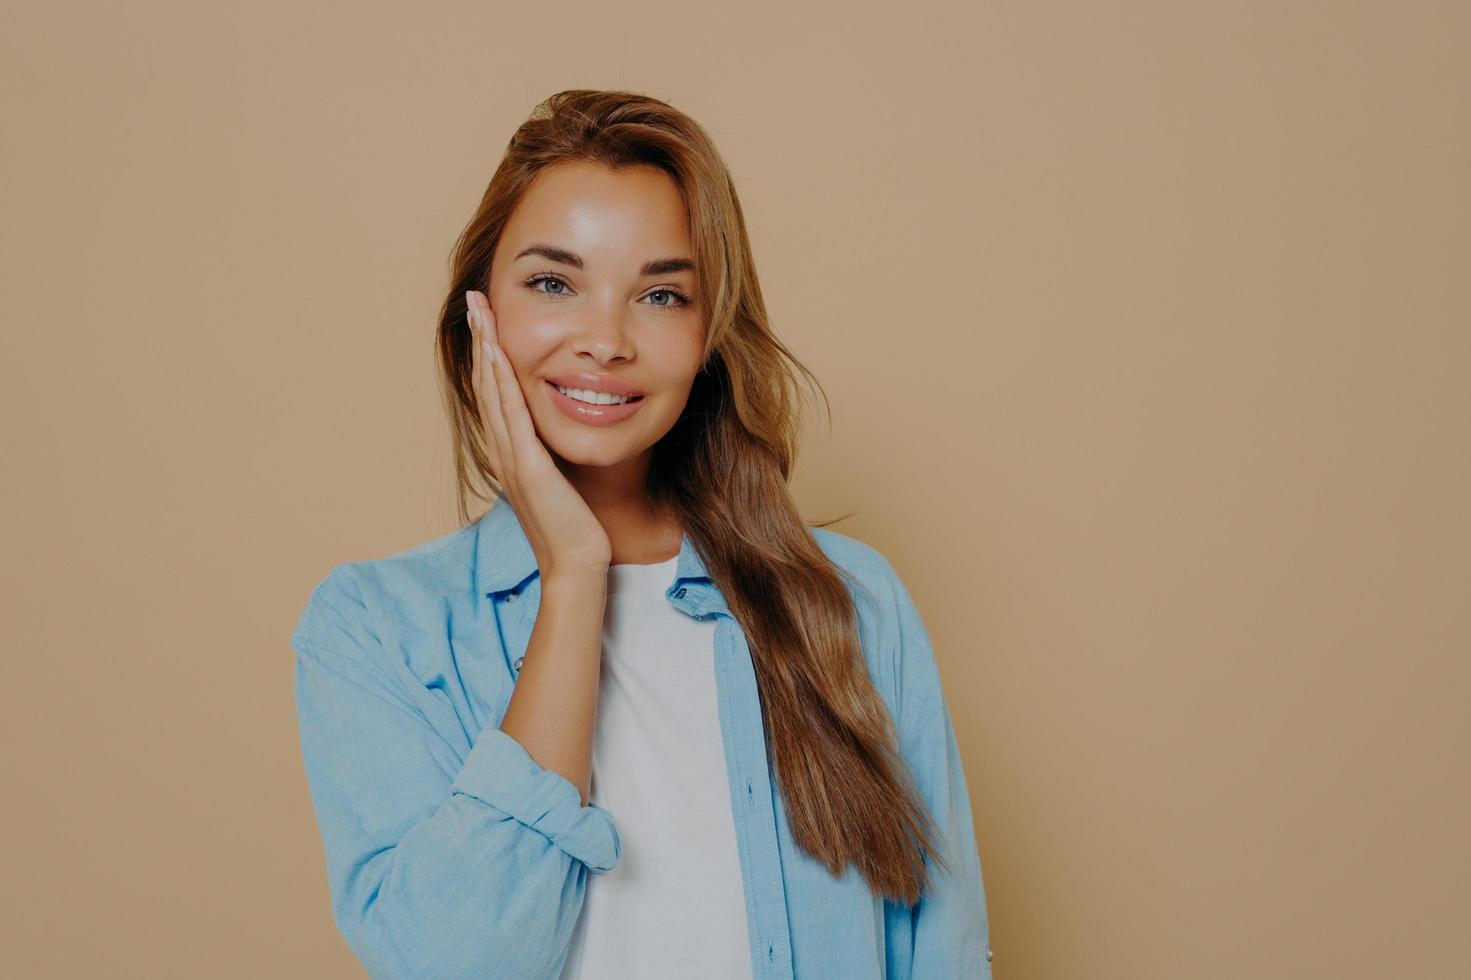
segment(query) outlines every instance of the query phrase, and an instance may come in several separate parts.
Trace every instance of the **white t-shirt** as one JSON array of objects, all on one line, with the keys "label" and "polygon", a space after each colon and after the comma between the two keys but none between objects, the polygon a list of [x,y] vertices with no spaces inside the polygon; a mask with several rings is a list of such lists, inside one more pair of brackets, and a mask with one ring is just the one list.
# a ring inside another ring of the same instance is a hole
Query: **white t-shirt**
[{"label": "white t-shirt", "polygon": [[618,827],[622,847],[619,865],[609,872],[587,874],[587,888],[561,980],[749,980],[753,975],[744,894],[716,695],[714,665],[715,618],[695,619],[676,609],[664,594],[675,578],[677,556],[659,564],[610,564],[590,798],[610,811]]}]

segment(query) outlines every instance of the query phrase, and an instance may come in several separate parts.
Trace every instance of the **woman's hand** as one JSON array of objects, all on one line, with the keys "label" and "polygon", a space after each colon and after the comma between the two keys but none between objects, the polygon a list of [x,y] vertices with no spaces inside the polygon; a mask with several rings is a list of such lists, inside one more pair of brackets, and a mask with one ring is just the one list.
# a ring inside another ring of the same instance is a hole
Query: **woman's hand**
[{"label": "woman's hand", "polygon": [[565,477],[536,432],[515,371],[499,346],[494,315],[486,295],[478,291],[467,291],[467,318],[472,334],[472,380],[492,467],[530,542],[542,576],[589,573],[605,574],[612,557],[608,534],[574,486]]}]

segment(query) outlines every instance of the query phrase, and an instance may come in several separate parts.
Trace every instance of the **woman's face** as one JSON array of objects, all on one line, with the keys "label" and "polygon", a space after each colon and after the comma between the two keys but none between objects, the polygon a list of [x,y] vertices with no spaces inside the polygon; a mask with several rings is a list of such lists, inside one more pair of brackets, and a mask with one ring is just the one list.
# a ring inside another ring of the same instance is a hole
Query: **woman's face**
[{"label": "woman's face", "polygon": [[[672,428],[684,408],[703,353],[705,327],[693,269],[686,209],[674,181],[663,171],[646,165],[619,172],[578,160],[550,166],[536,178],[507,223],[493,256],[488,295],[500,344],[515,372],[538,434],[553,454],[575,465],[608,466],[640,456]],[[585,405],[588,389],[631,391],[643,396],[627,405]],[[580,390],[569,396],[554,388],[553,381]]]}]

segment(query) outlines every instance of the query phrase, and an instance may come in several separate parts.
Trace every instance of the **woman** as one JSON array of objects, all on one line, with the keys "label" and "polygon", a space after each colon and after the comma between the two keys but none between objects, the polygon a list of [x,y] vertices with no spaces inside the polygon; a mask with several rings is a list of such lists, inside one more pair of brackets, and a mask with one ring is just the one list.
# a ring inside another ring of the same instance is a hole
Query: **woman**
[{"label": "woman", "polygon": [[[770,331],[737,197],[722,159],[701,127],[666,103],[625,91],[566,90],[548,99],[516,133],[457,249],[437,341],[455,442],[462,529],[392,557],[340,564],[315,588],[294,634],[301,743],[323,841],[336,926],[375,978],[603,978],[989,978],[988,918],[964,774],[926,629],[894,568],[870,545],[802,520],[787,488],[797,426],[791,409],[796,361]],[[479,481],[496,499],[477,521],[468,514]]]}]

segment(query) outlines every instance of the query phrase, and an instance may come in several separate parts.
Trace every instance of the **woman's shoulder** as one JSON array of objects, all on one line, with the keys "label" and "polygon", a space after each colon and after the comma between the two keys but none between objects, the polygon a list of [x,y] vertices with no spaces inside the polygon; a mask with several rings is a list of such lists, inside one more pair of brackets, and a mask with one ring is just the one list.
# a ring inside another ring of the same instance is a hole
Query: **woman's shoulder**
[{"label": "woman's shoulder", "polygon": [[906,680],[933,669],[933,657],[924,625],[910,592],[892,563],[879,548],[860,539],[825,528],[813,527],[814,536],[830,559],[841,569],[853,595],[860,634],[872,676],[886,698],[894,703],[907,695]]},{"label": "woman's shoulder", "polygon": [[442,614],[458,595],[467,595],[474,580],[476,525],[471,524],[397,551],[378,556],[340,561],[314,582],[291,638],[309,643],[337,645],[350,638],[360,642],[386,620],[407,621]]},{"label": "woman's shoulder", "polygon": [[844,567],[855,566],[866,569],[873,569],[888,563],[882,553],[875,547],[859,539],[826,527],[812,527],[813,535],[826,554],[833,560]]},{"label": "woman's shoulder", "polygon": [[883,694],[898,707],[902,726],[906,717],[916,714],[915,702],[922,706],[940,690],[940,677],[931,636],[919,603],[888,557],[876,546],[824,528],[813,528],[815,536],[829,556],[855,578],[859,587],[854,591],[861,631],[873,674]]},{"label": "woman's shoulder", "polygon": [[845,573],[851,584],[856,584],[870,601],[883,605],[884,598],[899,582],[898,573],[885,554],[875,546],[855,537],[823,527],[812,527],[814,538],[831,561]]}]

